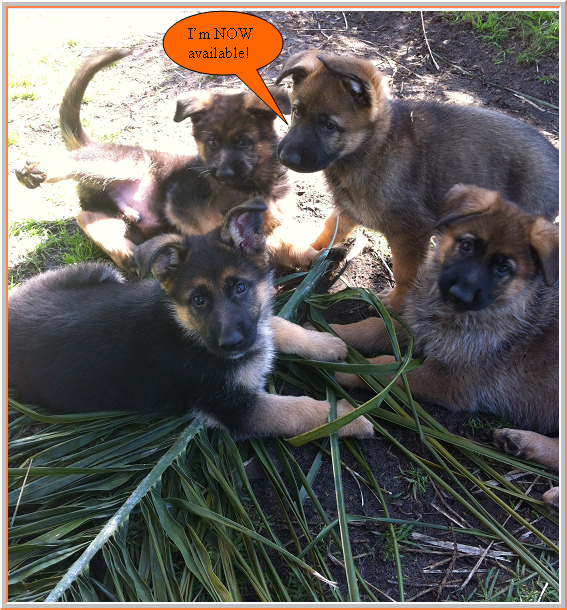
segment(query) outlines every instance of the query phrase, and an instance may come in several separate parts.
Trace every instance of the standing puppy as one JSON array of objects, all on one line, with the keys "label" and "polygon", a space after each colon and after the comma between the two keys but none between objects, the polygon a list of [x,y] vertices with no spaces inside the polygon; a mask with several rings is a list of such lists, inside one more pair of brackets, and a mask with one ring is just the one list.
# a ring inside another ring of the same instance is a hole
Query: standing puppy
[{"label": "standing puppy", "polygon": [[[293,79],[291,128],[278,146],[278,157],[283,164],[297,172],[324,171],[341,218],[338,239],[344,239],[357,223],[384,234],[391,248],[396,286],[385,300],[392,309],[399,310],[428,249],[432,229],[439,217],[439,204],[452,186],[458,183],[474,184],[496,190],[530,212],[542,214],[550,221],[557,217],[559,201],[558,152],[537,130],[505,115],[477,108],[390,99],[384,78],[369,61],[353,57],[336,56],[313,50],[299,53],[287,59],[275,84],[290,75]],[[335,228],[336,213],[327,221],[325,232],[312,245],[316,250],[327,245]]]},{"label": "standing puppy", "polygon": [[[275,113],[252,92],[218,94],[203,90],[188,92],[177,101],[175,121],[191,120],[199,154],[190,156],[147,150],[139,147],[92,141],[83,129],[80,116],[81,104],[88,84],[100,70],[130,53],[127,48],[95,53],[80,67],[66,90],[60,109],[60,124],[62,136],[69,153],[27,163],[16,175],[21,183],[30,188],[69,179],[76,180],[81,209],[76,221],[85,233],[110,256],[117,265],[128,271],[136,271],[134,252],[137,245],[157,234],[178,231],[189,234],[204,233],[219,225],[224,215],[233,207],[255,196],[262,196],[268,207],[264,219],[264,228],[268,241],[268,250],[275,263],[290,267],[308,267],[318,254],[310,245],[313,238],[300,239],[293,217],[297,210],[284,169],[277,160],[276,150],[278,139],[274,127]],[[271,88],[271,92],[283,112],[289,112],[289,97],[282,88]]]},{"label": "standing puppy", "polygon": [[[346,345],[338,338],[307,330],[272,315],[270,273],[262,226],[265,204],[258,198],[229,211],[221,226],[205,235],[161,235],[145,242],[135,251],[141,273],[152,271],[157,280],[124,283],[120,275],[102,263],[69,266],[44,273],[26,282],[8,301],[8,380],[25,401],[37,403],[57,412],[136,411],[182,412],[193,411],[207,420],[209,425],[225,428],[237,437],[275,435],[292,436],[327,423],[330,404],[307,397],[289,397],[265,393],[264,386],[277,349],[320,360],[342,360],[346,355]],[[362,417],[342,428],[342,434],[361,437],[373,434],[372,424]],[[337,405],[340,416],[353,410],[344,399]]]},{"label": "standing puppy", "polygon": [[[455,411],[486,411],[500,416],[525,430],[495,430],[495,442],[505,451],[540,462],[558,470],[559,451],[558,440],[541,435],[559,433],[559,319],[558,312],[559,228],[542,217],[529,214],[503,199],[498,193],[473,186],[456,185],[449,193],[440,209],[437,244],[408,294],[402,314],[414,334],[414,355],[426,358],[423,365],[407,373],[410,389],[415,396]],[[365,353],[391,352],[391,346],[381,319],[370,318],[354,324],[331,326],[346,343]],[[352,387],[365,385],[358,376],[336,373],[338,381]],[[400,348],[407,348],[408,335],[396,324]],[[396,361],[392,356],[380,356],[369,361],[377,364]],[[557,490],[549,491],[546,500],[553,505],[558,501]]]}]

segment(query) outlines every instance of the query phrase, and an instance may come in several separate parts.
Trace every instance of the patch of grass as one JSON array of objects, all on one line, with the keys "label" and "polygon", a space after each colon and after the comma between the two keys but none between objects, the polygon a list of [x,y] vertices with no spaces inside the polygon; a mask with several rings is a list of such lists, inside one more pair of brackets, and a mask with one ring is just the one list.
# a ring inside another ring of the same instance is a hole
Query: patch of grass
[{"label": "patch of grass", "polygon": [[555,72],[554,74],[549,76],[545,75],[541,76],[536,78],[541,81],[546,85],[555,85],[556,76]]},{"label": "patch of grass", "polygon": [[18,132],[13,132],[8,135],[7,143],[9,147],[10,146],[17,144],[19,136]]},{"label": "patch of grass", "polygon": [[500,579],[500,571],[492,567],[483,581],[479,581],[478,587],[463,601],[488,602],[539,603],[544,602],[552,603],[559,601],[557,592],[551,588],[535,574],[527,571],[524,565],[518,562],[516,566],[516,574],[508,580],[504,581]]},{"label": "patch of grass", "polygon": [[511,34],[517,35],[525,46],[516,59],[518,63],[530,64],[538,61],[539,57],[558,48],[559,42],[559,13],[555,11],[491,11],[461,12],[454,11],[444,13],[444,15],[454,19],[470,22],[476,34],[482,39],[499,47],[503,51],[500,43],[508,39]]},{"label": "patch of grass", "polygon": [[66,220],[56,221],[37,221],[30,218],[13,224],[9,230],[9,268],[8,279],[13,289],[25,279],[35,273],[55,266],[97,260],[109,261],[102,251],[80,232],[73,221]]},{"label": "patch of grass", "polygon": [[[390,532],[384,532],[381,537],[382,545],[382,559],[387,562],[394,562],[396,555],[396,549]],[[395,538],[398,544],[403,541],[408,540],[414,527],[413,525],[407,524],[409,525],[395,526],[393,529]],[[401,552],[400,557],[404,555]]]},{"label": "patch of grass", "polygon": [[117,132],[103,134],[93,135],[95,137],[100,141],[103,142],[109,142],[116,143],[119,139],[122,132],[122,130],[115,131]]},{"label": "patch of grass", "polygon": [[400,468],[401,476],[395,478],[400,478],[404,480],[408,483],[410,490],[410,494],[415,500],[418,492],[424,492],[429,481],[428,475],[419,467],[412,466],[406,470]]}]

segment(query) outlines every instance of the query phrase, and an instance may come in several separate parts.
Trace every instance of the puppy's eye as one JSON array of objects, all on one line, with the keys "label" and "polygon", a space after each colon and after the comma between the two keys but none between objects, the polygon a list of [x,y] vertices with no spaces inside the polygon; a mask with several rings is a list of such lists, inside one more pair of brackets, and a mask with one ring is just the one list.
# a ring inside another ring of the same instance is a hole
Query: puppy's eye
[{"label": "puppy's eye", "polygon": [[500,276],[504,276],[509,275],[512,271],[512,266],[508,263],[501,263],[494,268],[495,273]]},{"label": "puppy's eye", "polygon": [[338,128],[337,124],[331,121],[327,121],[324,126],[326,130],[331,131],[336,131]]},{"label": "puppy's eye", "polygon": [[238,283],[235,287],[235,291],[237,294],[241,294],[247,291],[248,290],[248,286],[246,283],[240,282],[242,283]]},{"label": "puppy's eye", "polygon": [[218,146],[218,143],[215,137],[213,136],[212,136],[207,139],[207,143],[209,147],[214,148]]},{"label": "puppy's eye", "polygon": [[474,244],[472,240],[468,239],[465,239],[460,242],[460,250],[466,253],[471,252],[474,248]]},{"label": "puppy's eye", "polygon": [[300,117],[301,115],[300,110],[296,107],[294,108],[293,109],[293,115],[296,117]]},{"label": "puppy's eye", "polygon": [[192,301],[193,305],[197,306],[197,307],[201,306],[205,304],[205,298],[201,295],[198,294],[193,296]]},{"label": "puppy's eye", "polygon": [[251,143],[252,141],[247,137],[242,136],[244,137],[239,138],[237,142],[237,147],[240,148],[244,148],[248,147]]}]

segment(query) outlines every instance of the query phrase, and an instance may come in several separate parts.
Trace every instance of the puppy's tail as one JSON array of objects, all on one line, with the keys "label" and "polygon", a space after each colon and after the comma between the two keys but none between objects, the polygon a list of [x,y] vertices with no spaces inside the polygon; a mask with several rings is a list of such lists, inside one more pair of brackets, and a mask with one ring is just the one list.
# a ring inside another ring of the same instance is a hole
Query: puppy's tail
[{"label": "puppy's tail", "polygon": [[94,54],[88,58],[75,74],[64,95],[60,108],[60,128],[65,145],[68,150],[74,150],[88,143],[90,139],[82,127],[80,116],[81,104],[88,85],[97,72],[131,53],[130,49],[117,49]]}]

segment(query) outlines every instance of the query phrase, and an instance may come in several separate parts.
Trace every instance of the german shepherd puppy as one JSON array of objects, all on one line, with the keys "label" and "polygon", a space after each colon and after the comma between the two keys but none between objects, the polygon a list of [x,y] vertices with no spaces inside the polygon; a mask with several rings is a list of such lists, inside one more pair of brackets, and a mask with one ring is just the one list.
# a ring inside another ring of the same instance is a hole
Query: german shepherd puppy
[{"label": "german shepherd puppy", "polygon": [[[84,131],[80,118],[81,103],[88,85],[97,72],[130,53],[126,48],[92,55],[76,73],[65,93],[60,109],[61,133],[69,154],[37,162],[28,161],[21,172],[16,172],[19,181],[29,188],[68,179],[77,180],[81,209],[76,221],[85,233],[111,257],[118,266],[128,271],[135,271],[134,248],[154,235],[177,230],[186,234],[205,233],[219,225],[224,214],[231,208],[255,196],[262,196],[269,206],[264,219],[269,251],[276,263],[291,267],[307,267],[318,254],[310,245],[312,238],[301,245],[296,229],[284,225],[284,217],[293,218],[296,203],[290,193],[285,169],[278,162],[276,153],[277,137],[274,127],[275,113],[252,92],[224,95],[203,91],[190,92],[178,100],[174,120],[178,123],[190,117],[199,155],[186,156],[146,150],[139,147],[93,142]],[[271,91],[283,113],[290,110],[288,93],[274,86]]]},{"label": "german shepherd puppy", "polygon": [[[221,226],[205,235],[165,234],[144,242],[135,252],[141,275],[152,271],[157,280],[124,283],[120,275],[104,264],[84,264],[51,270],[28,281],[8,300],[8,379],[25,401],[40,404],[56,412],[86,412],[111,410],[177,412],[195,411],[212,426],[223,427],[238,437],[270,435],[295,435],[328,422],[329,403],[310,398],[272,395],[263,390],[276,349],[322,360],[344,360],[347,351],[343,341],[331,335],[309,331],[272,315],[270,272],[262,227],[265,204],[259,198],[232,209],[226,216]],[[341,429],[341,434],[360,437],[373,436],[373,426],[362,416]],[[340,414],[351,412],[353,408],[342,399],[337,406]]]},{"label": "german shepherd puppy", "polygon": [[[542,434],[558,434],[559,418],[559,285],[559,229],[543,217],[529,214],[503,198],[499,193],[474,186],[456,185],[448,194],[439,211],[437,244],[407,296],[403,314],[415,337],[414,355],[425,357],[423,365],[407,373],[410,389],[415,396],[454,411],[486,411],[501,416],[526,430],[501,429],[494,432],[495,443],[508,453],[529,458],[558,470],[559,448],[557,438],[548,438]],[[369,318],[358,323],[331,326],[346,343],[365,353],[391,352],[390,343],[380,318]],[[336,373],[338,381],[352,387],[365,385],[359,377]],[[556,489],[547,492],[546,499],[551,505],[559,501]],[[407,347],[408,335],[398,326],[400,347]],[[369,361],[375,363],[396,362],[392,356],[380,356]]]},{"label": "german shepherd puppy", "polygon": [[[475,184],[496,191],[532,213],[542,214],[550,221],[558,215],[559,199],[558,151],[536,130],[503,114],[477,108],[390,99],[385,79],[369,61],[353,57],[336,56],[313,50],[298,53],[287,59],[275,84],[290,75],[293,79],[291,128],[278,146],[278,157],[283,164],[297,172],[324,171],[341,218],[337,239],[344,239],[357,223],[384,233],[391,248],[396,286],[386,297],[386,304],[399,311],[421,263],[426,256],[433,227],[439,218],[439,204],[452,186],[459,183]],[[324,232],[312,245],[316,249],[326,246],[335,229],[336,213],[329,218]]]}]

